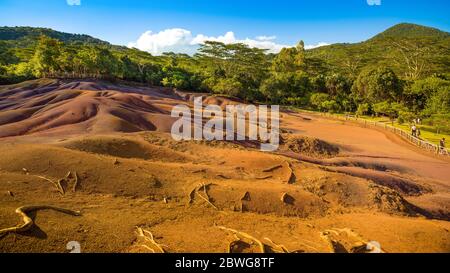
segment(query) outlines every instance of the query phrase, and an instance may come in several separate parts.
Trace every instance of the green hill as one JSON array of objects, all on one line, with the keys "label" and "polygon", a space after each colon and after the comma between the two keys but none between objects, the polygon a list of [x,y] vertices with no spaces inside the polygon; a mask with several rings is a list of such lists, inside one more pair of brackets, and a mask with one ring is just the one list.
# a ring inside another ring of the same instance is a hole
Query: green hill
[{"label": "green hill", "polygon": [[61,41],[67,43],[82,43],[102,45],[110,45],[110,43],[101,40],[88,35],[80,34],[73,34],[61,32],[46,28],[22,27],[0,27],[0,41],[14,41],[17,45],[28,46],[34,44],[37,39],[42,35],[44,35]]},{"label": "green hill", "polygon": [[108,42],[83,34],[74,34],[57,31],[47,28],[23,27],[0,27],[0,64],[13,64],[21,62],[28,62],[34,53],[34,49],[40,37],[45,36],[58,40],[70,46],[83,46],[87,45],[92,46],[99,46],[118,51],[122,51],[126,50],[126,47],[113,45]]},{"label": "green hill", "polygon": [[[322,60],[324,64],[329,70],[341,72],[349,76],[355,77],[363,70],[382,66],[392,68],[400,77],[407,78],[409,71],[408,62],[422,61],[417,65],[423,67],[416,77],[422,78],[435,73],[448,73],[450,65],[450,33],[433,28],[412,24],[403,23],[392,27],[370,39],[361,43],[347,44],[335,44],[314,49],[307,51],[307,56],[314,59]],[[404,57],[406,55],[409,60]]]},{"label": "green hill", "polygon": [[398,38],[424,38],[439,39],[439,38],[443,39],[448,38],[450,34],[435,28],[428,27],[415,24],[402,23],[394,26],[375,36],[373,39],[383,39],[391,37]]}]

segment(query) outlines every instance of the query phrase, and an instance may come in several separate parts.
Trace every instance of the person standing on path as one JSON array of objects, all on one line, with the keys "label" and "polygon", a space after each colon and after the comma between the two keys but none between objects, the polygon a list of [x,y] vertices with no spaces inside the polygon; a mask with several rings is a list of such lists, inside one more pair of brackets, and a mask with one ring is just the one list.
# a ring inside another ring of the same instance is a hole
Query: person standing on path
[{"label": "person standing on path", "polygon": [[417,135],[417,128],[415,124],[414,124],[411,129],[412,136],[416,137]]},{"label": "person standing on path", "polygon": [[439,149],[442,154],[445,150],[445,138],[442,138],[439,143]]}]

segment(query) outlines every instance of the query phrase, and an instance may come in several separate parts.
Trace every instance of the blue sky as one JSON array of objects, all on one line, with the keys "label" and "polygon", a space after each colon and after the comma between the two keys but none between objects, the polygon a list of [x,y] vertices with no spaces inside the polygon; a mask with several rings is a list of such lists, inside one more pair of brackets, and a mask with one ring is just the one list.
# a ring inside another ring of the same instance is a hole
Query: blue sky
[{"label": "blue sky", "polygon": [[[203,0],[29,0],[0,0],[0,25],[15,26],[34,26],[47,27],[66,32],[88,34],[116,44],[135,46],[145,50],[156,52],[168,48],[178,50],[191,50],[190,45],[208,38],[223,41],[233,41],[244,42],[257,46],[272,46],[275,51],[281,46],[296,44],[298,40],[303,39],[307,45],[316,45],[320,43],[355,42],[364,40],[397,23],[404,22],[416,23],[439,28],[450,32],[450,0],[381,0],[381,6],[369,6],[366,0],[268,0],[231,0],[225,1]],[[76,2],[81,1],[80,5],[69,5],[68,1]]]}]

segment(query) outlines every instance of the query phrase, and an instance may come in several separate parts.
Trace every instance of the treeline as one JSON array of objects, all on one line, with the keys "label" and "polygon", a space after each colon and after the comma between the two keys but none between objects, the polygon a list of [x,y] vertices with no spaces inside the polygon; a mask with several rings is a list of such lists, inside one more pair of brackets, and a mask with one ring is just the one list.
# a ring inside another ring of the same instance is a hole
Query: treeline
[{"label": "treeline", "polygon": [[40,77],[61,78],[84,78],[133,81],[151,85],[239,97],[245,100],[310,108],[321,111],[351,113],[362,115],[382,115],[404,122],[409,122],[418,117],[429,120],[433,125],[449,131],[450,95],[450,78],[446,75],[417,75],[413,78],[399,78],[389,66],[366,67],[355,73],[349,73],[329,67],[325,59],[308,56],[302,41],[294,48],[285,48],[278,54],[268,54],[262,49],[250,48],[243,44],[225,44],[217,42],[206,42],[193,57],[187,55],[170,53],[160,56],[156,56],[134,49],[120,49],[97,44],[84,44],[65,43],[42,35],[33,49],[24,49],[18,52],[31,51],[27,61],[16,57],[18,50],[0,46],[0,78],[5,83]]}]

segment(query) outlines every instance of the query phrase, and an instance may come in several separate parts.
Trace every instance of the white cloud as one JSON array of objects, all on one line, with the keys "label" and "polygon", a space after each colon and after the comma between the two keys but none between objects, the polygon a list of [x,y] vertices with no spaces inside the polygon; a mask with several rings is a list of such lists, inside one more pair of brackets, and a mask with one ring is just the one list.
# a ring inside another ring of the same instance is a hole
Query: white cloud
[{"label": "white cloud", "polygon": [[197,35],[191,42],[192,44],[196,45],[201,44],[207,41],[211,41],[220,42],[227,44],[237,43],[237,40],[233,32],[230,31],[225,34],[226,35],[215,37],[211,36],[209,37],[202,34]]},{"label": "white cloud", "polygon": [[184,53],[190,54],[195,53],[196,49],[192,45],[192,40],[193,40],[191,32],[187,30],[179,28],[174,28],[172,29],[167,29],[158,33],[153,33],[152,31],[148,31],[142,34],[136,42],[129,43],[127,47],[134,47],[144,51],[146,51],[154,55],[159,55],[165,52],[169,52]]},{"label": "white cloud", "polygon": [[305,49],[311,49],[323,46],[331,45],[329,43],[321,42],[320,42],[315,45],[305,45]]},{"label": "white cloud", "polygon": [[80,6],[81,4],[81,0],[66,0],[67,4],[71,6]]},{"label": "white cloud", "polygon": [[292,45],[279,44],[274,41],[277,37],[273,36],[259,36],[254,39],[247,38],[241,39],[236,38],[234,33],[231,31],[217,37],[200,34],[193,36],[190,30],[178,28],[174,28],[172,29],[168,29],[155,33],[148,31],[141,35],[136,42],[132,42],[128,44],[128,47],[134,47],[149,52],[154,55],[160,55],[165,52],[169,52],[184,53],[192,55],[196,52],[200,44],[202,44],[206,41],[215,41],[227,44],[238,43],[242,43],[255,48],[267,49],[267,52],[272,53],[277,53],[284,47],[291,47]]},{"label": "white cloud", "polygon": [[259,40],[264,41],[268,41],[275,40],[276,38],[276,36],[266,36],[262,35],[264,36],[257,36],[256,39]]}]

